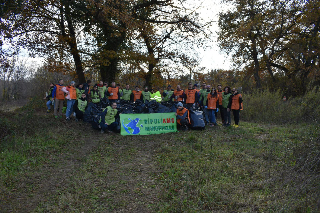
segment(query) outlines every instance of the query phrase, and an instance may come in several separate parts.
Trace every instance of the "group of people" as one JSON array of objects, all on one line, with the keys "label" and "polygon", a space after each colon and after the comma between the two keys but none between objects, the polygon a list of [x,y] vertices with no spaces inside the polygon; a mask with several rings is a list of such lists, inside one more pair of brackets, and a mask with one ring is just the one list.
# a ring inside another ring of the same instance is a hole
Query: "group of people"
[{"label": "group of people", "polygon": [[90,101],[95,104],[99,103],[102,99],[107,98],[111,104],[104,110],[100,125],[102,132],[106,130],[111,131],[115,128],[115,119],[119,114],[117,107],[117,100],[122,100],[130,102],[135,102],[139,100],[143,102],[149,101],[166,102],[176,103],[177,108],[176,115],[178,128],[187,128],[190,123],[190,118],[189,111],[193,109],[199,109],[203,111],[205,123],[212,126],[217,125],[217,113],[220,111],[223,126],[231,126],[231,111],[233,112],[235,127],[239,127],[239,115],[242,108],[242,97],[236,88],[231,89],[227,85],[223,90],[220,84],[215,88],[203,83],[200,90],[197,84],[188,83],[188,88],[184,90],[178,84],[176,90],[172,89],[169,84],[163,92],[145,87],[143,91],[140,90],[139,86],[135,86],[133,91],[128,83],[122,90],[119,84],[112,82],[110,86],[105,82],[101,81],[97,84],[91,87],[91,81],[89,80],[85,83],[81,83],[75,87],[75,81],[71,81],[68,86],[63,86],[64,82],[61,78],[58,84],[51,83],[48,95],[46,96],[47,102],[47,112],[50,112],[52,104],[54,107],[54,114],[55,118],[62,118],[62,112],[64,100],[67,100],[66,114],[66,120],[69,120],[73,114],[77,120],[81,120]]}]

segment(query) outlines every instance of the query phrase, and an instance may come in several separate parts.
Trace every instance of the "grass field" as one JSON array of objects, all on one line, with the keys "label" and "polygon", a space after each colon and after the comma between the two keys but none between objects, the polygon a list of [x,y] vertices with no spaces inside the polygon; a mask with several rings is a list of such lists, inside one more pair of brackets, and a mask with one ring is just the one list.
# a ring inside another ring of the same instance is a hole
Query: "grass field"
[{"label": "grass field", "polygon": [[190,131],[158,135],[142,136],[122,136],[118,134],[103,134],[92,129],[89,124],[75,121],[55,120],[52,115],[41,111],[0,112],[0,212],[176,212],[320,212],[320,137],[319,126],[314,124],[277,125],[240,122],[240,128],[210,127],[203,131]]}]

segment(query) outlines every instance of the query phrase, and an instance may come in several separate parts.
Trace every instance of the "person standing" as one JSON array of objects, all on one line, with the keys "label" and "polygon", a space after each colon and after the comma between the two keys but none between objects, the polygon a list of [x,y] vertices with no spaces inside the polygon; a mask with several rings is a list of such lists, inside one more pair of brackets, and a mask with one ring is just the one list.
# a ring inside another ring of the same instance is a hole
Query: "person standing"
[{"label": "person standing", "polygon": [[217,125],[216,121],[215,112],[217,111],[219,104],[218,96],[217,92],[215,88],[212,88],[211,93],[207,95],[207,99],[206,104],[210,120],[210,124],[211,126],[215,126]]},{"label": "person standing", "polygon": [[204,86],[206,87],[204,91],[202,88],[201,95],[199,103],[201,107],[203,110],[205,118],[206,124],[209,124],[210,123],[209,116],[209,112],[206,106],[207,106],[207,98],[209,93],[210,95],[211,89],[210,91],[211,86],[209,85]]},{"label": "person standing", "polygon": [[59,118],[58,117],[62,118],[62,114],[63,104],[65,97],[65,95],[63,91],[62,92],[63,84],[64,83],[62,79],[60,79],[59,82],[59,84],[55,85],[54,89],[52,91],[52,99],[53,97],[55,102],[54,109],[54,114],[55,118]]},{"label": "person standing", "polygon": [[96,103],[95,104],[100,102],[100,94],[98,89],[98,85],[96,84],[95,84],[90,94],[90,99],[92,103]]},{"label": "person standing", "polygon": [[122,90],[122,94],[121,99],[126,101],[130,101],[132,92],[130,89],[130,85],[128,83],[125,88]]},{"label": "person standing", "polygon": [[136,86],[134,91],[132,93],[131,97],[131,101],[136,102],[137,100],[141,100],[142,98],[142,91],[140,91],[139,86]]},{"label": "person standing", "polygon": [[222,107],[224,119],[224,124],[222,125],[226,126],[230,126],[231,125],[231,121],[230,110],[228,110],[229,100],[231,95],[231,91],[229,86],[226,86],[224,89],[224,91],[222,95]]},{"label": "person standing", "polygon": [[[219,101],[219,108],[222,121],[222,124],[226,123],[224,121],[224,113],[222,109],[222,99],[223,93],[221,84],[218,84],[217,88],[217,92]],[[217,119],[217,116],[216,117]]]},{"label": "person standing", "polygon": [[151,95],[150,90],[149,92],[147,85],[144,90],[143,92],[142,90],[142,94],[143,102],[146,103],[146,101],[150,101]]},{"label": "person standing", "polygon": [[105,94],[105,89],[102,79],[97,86],[98,86],[99,95],[101,99],[104,98]]},{"label": "person standing", "polygon": [[174,92],[175,91],[171,89],[171,85],[168,85],[167,90],[164,90],[163,95],[163,101],[166,102],[172,102],[173,98],[172,97]]},{"label": "person standing", "polygon": [[81,83],[76,87],[77,99],[79,99],[83,96],[81,95],[85,93],[85,91],[83,87],[83,83]]},{"label": "person standing", "polygon": [[119,99],[120,99],[119,88],[120,87],[117,87],[115,82],[112,82],[111,85],[112,86],[108,88],[107,93],[108,98],[110,102],[114,102]]},{"label": "person standing", "polygon": [[54,99],[52,97],[52,92],[54,88],[55,87],[53,83],[51,83],[50,86],[49,90],[45,98],[43,98],[47,100],[46,104],[47,108],[47,113],[49,113],[51,109],[51,105],[55,104],[54,103]]},{"label": "person standing", "polygon": [[198,103],[199,95],[196,89],[193,87],[191,82],[189,82],[188,85],[188,89],[184,91],[186,92],[184,94],[185,101],[187,105],[187,108],[190,110],[195,103]]},{"label": "person standing", "polygon": [[242,99],[242,95],[237,92],[239,91],[235,88],[233,88],[232,91],[233,94],[230,96],[229,100],[228,111],[232,110],[234,117],[235,125],[234,125],[236,128],[239,127],[239,116],[241,108]]},{"label": "person standing", "polygon": [[182,90],[180,85],[177,85],[177,88],[174,92],[174,93],[171,98],[173,98],[175,102],[181,102],[183,101],[184,91]]},{"label": "person standing", "polygon": [[91,80],[87,80],[87,81],[88,82],[83,84],[83,89],[85,90],[86,98],[89,99],[91,91],[90,85],[91,87]]},{"label": "person standing", "polygon": [[67,99],[67,105],[66,116],[66,120],[70,120],[70,117],[73,112],[73,106],[75,102],[77,99],[77,95],[75,86],[75,82],[73,81],[71,81],[70,85],[66,87],[63,87],[62,90],[68,96],[64,97]]}]

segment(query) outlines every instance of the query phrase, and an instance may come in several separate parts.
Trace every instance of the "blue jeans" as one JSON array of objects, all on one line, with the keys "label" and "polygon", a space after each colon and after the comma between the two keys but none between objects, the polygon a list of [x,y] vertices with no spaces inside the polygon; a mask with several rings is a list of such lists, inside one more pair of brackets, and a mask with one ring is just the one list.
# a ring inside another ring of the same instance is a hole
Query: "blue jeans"
[{"label": "blue jeans", "polygon": [[110,131],[115,131],[117,128],[118,123],[116,122],[114,122],[109,125],[106,124],[102,122],[100,122],[100,126],[103,131],[105,131],[107,129]]},{"label": "blue jeans", "polygon": [[50,110],[51,109],[52,101],[50,100],[48,100],[46,104],[48,110]]},{"label": "blue jeans", "polygon": [[66,114],[66,118],[70,118],[70,116],[73,112],[73,106],[76,100],[74,99],[70,100],[67,100],[67,107]]},{"label": "blue jeans", "polygon": [[203,109],[205,120],[206,123],[209,123],[209,114],[208,109],[204,108]]},{"label": "blue jeans", "polygon": [[215,124],[216,124],[216,119],[215,114],[216,110],[210,109],[206,110],[209,112],[210,123]]}]

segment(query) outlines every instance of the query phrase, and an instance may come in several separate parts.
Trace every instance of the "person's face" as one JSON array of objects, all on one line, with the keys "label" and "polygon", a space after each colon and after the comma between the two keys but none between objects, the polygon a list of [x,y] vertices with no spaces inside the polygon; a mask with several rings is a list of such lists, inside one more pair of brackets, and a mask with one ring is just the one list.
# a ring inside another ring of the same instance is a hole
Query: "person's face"
[{"label": "person's face", "polygon": [[59,83],[61,85],[63,85],[64,81],[63,83],[63,80],[60,80]]},{"label": "person's face", "polygon": [[183,109],[183,106],[178,106],[178,109],[181,110]]},{"label": "person's face", "polygon": [[92,88],[95,90],[97,90],[97,87]]},{"label": "person's face", "polygon": [[182,89],[181,88],[180,85],[177,85],[177,89],[178,91]]},{"label": "person's face", "polygon": [[111,86],[114,87],[116,86],[115,82],[112,82]]},{"label": "person's face", "polygon": [[221,85],[218,85],[217,89],[218,87],[218,90],[221,90]]},{"label": "person's face", "polygon": [[139,87],[136,87],[136,91],[139,91]]},{"label": "person's face", "polygon": [[205,89],[206,88],[206,84],[202,84],[202,88]]},{"label": "person's face", "polygon": [[227,94],[229,89],[227,87],[226,89],[225,87],[225,91]]},{"label": "person's face", "polygon": [[145,87],[145,91],[148,91],[148,87]]},{"label": "person's face", "polygon": [[212,86],[208,85],[206,87],[209,91],[211,87]]},{"label": "person's face", "polygon": [[232,93],[235,93],[236,91],[236,89],[234,87],[232,90]]},{"label": "person's face", "polygon": [[74,87],[75,83],[71,83],[70,86]]},{"label": "person's face", "polygon": [[81,98],[85,99],[87,97],[85,96],[87,95],[83,94],[82,93]]},{"label": "person's face", "polygon": [[126,89],[129,90],[130,86],[131,85],[126,85]]},{"label": "person's face", "polygon": [[192,84],[188,84],[188,88],[191,89],[192,89]]},{"label": "person's face", "polygon": [[117,103],[113,103],[112,106],[113,109],[116,109],[117,107]]},{"label": "person's face", "polygon": [[104,86],[108,87],[108,83],[106,82],[105,81]]},{"label": "person's face", "polygon": [[100,81],[99,84],[102,85],[103,85],[103,81]]},{"label": "person's face", "polygon": [[83,88],[83,84],[81,84],[80,83],[79,88]]},{"label": "person's face", "polygon": [[54,86],[51,82],[50,87]]},{"label": "person's face", "polygon": [[170,91],[171,89],[171,87],[167,87],[167,90]]}]

